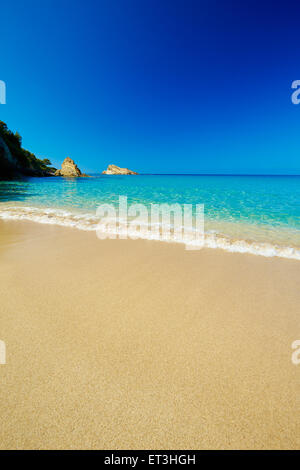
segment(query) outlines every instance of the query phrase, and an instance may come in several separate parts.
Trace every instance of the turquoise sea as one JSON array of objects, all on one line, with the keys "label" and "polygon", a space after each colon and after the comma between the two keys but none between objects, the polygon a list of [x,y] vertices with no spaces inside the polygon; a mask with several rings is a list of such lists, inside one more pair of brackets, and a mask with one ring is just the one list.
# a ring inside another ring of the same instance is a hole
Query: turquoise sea
[{"label": "turquoise sea", "polygon": [[267,256],[278,256],[300,260],[300,176],[235,176],[167,175],[112,176],[102,175],[95,175],[90,178],[63,178],[59,177],[41,178],[30,178],[18,181],[0,182],[0,219],[31,220],[36,222],[63,225],[84,230],[95,230],[97,224],[96,209],[102,203],[118,204],[119,196],[127,196],[128,204],[141,203],[149,207],[154,203],[204,204],[205,218],[205,245],[210,248],[221,248],[230,251],[246,252]]}]

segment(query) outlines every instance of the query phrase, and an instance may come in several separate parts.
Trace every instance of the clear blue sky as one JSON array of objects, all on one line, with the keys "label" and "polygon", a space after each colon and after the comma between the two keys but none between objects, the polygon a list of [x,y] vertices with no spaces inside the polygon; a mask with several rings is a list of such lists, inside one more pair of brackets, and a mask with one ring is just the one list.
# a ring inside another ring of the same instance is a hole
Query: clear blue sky
[{"label": "clear blue sky", "polygon": [[26,0],[2,1],[0,34],[1,54],[0,78],[7,84],[7,105],[0,105],[0,119],[5,121],[12,130],[18,130],[23,137],[23,145],[38,156],[50,158],[57,167],[66,156],[73,158],[84,171],[101,172],[110,162],[148,173],[300,173],[300,107],[291,103],[291,82],[300,78],[300,17],[296,2],[238,1],[222,0]]}]

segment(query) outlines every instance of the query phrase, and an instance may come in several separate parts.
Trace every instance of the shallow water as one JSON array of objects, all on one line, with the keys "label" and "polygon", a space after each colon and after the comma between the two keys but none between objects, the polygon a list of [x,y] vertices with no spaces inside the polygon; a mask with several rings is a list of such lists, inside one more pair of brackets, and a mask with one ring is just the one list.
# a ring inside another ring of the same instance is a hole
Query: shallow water
[{"label": "shallow water", "polygon": [[[70,226],[85,230],[95,230],[99,219],[96,215],[96,209],[100,204],[107,203],[117,206],[120,195],[128,197],[128,205],[139,202],[149,208],[155,203],[204,204],[205,218],[205,245],[212,248],[221,248],[231,251],[248,252],[269,256],[278,256],[300,259],[300,177],[284,176],[223,176],[167,175],[112,176],[96,175],[90,178],[30,178],[20,181],[0,182],[0,218],[5,219],[22,219],[40,222]],[[148,234],[143,233],[143,238],[156,238]]]}]

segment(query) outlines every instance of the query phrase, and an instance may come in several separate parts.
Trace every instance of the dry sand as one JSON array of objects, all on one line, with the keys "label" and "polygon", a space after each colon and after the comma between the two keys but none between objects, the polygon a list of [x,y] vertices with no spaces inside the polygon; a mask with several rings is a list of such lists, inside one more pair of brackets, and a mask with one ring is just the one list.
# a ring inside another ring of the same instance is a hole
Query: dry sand
[{"label": "dry sand", "polygon": [[165,449],[300,448],[300,368],[291,363],[291,343],[300,337],[300,261],[269,259],[252,255],[231,254],[218,250],[186,251],[183,246],[156,242],[116,240],[99,241],[94,234],[69,229],[23,222],[0,222],[0,339],[6,342],[8,364],[0,366],[0,448],[5,449],[97,448],[102,449]]}]

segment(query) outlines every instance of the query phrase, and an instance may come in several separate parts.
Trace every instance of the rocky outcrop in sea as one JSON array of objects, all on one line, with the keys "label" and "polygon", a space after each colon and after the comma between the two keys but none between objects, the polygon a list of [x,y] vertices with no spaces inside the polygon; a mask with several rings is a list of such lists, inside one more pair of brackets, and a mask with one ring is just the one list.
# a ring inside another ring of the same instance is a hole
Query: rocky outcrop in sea
[{"label": "rocky outcrop in sea", "polygon": [[103,171],[102,174],[111,175],[138,175],[138,173],[128,169],[129,168],[121,168],[115,165],[112,164],[108,166],[107,170]]},{"label": "rocky outcrop in sea", "polygon": [[81,171],[75,163],[70,157],[68,157],[63,161],[61,169],[55,172],[55,176],[74,177],[86,177],[89,176],[85,174],[81,172]]}]

